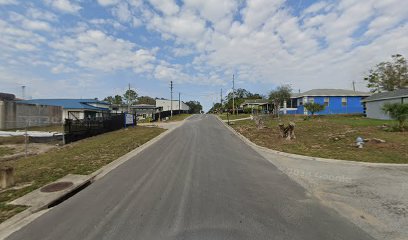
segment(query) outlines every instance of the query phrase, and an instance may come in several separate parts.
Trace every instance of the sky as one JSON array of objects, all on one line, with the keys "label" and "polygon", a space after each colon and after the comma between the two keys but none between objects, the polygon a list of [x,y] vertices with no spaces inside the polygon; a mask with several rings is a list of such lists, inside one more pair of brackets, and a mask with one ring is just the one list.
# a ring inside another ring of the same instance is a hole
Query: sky
[{"label": "sky", "polygon": [[290,83],[295,92],[319,88],[331,88],[352,89],[353,80],[358,91],[367,91],[363,78],[378,62],[390,60],[391,55],[398,53],[408,57],[408,0],[321,0],[146,0],[0,0],[0,92],[14,93],[18,97],[22,97],[22,86],[25,86],[25,98],[103,98],[110,95],[123,94],[129,85],[140,95],[170,99],[170,80],[174,83],[174,99],[180,92],[182,101],[199,100],[207,111],[214,102],[220,102],[221,88],[224,95],[232,90],[232,75],[235,75],[235,87],[266,95],[277,86]]}]

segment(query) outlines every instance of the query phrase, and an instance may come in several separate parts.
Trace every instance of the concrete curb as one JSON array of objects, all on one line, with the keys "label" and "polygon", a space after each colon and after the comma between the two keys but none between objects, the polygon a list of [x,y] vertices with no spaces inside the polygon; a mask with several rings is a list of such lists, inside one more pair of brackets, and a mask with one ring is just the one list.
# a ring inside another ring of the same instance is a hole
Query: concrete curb
[{"label": "concrete curb", "polygon": [[261,151],[274,154],[288,157],[303,160],[323,162],[328,163],[332,163],[349,165],[370,166],[374,167],[379,166],[377,167],[391,166],[396,167],[394,166],[408,167],[408,164],[388,163],[379,163],[361,162],[350,160],[344,160],[324,158],[314,157],[302,155],[288,153],[275,150],[260,146],[254,143],[244,136],[239,133],[220,118],[216,116],[218,120],[222,123],[232,132],[243,141],[257,151]]},{"label": "concrete curb", "polygon": [[[90,176],[82,183],[77,187],[72,189],[60,197],[62,198],[66,196],[75,191],[89,182],[91,183],[103,177],[111,171],[118,167],[158,141],[185,123],[185,121],[191,117],[191,116],[181,121],[179,125],[162,133],[128,153],[122,156],[90,174],[86,176]],[[55,201],[53,198],[52,200],[39,206],[31,207],[17,214],[0,224],[0,239],[4,239],[13,233],[19,230],[49,210],[47,207]]]}]

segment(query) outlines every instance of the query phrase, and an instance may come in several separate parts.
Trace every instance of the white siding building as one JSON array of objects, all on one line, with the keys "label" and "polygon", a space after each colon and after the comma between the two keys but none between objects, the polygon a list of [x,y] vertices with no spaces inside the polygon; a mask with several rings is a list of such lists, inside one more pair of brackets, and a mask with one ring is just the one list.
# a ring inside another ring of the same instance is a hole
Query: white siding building
[{"label": "white siding building", "polygon": [[172,100],[174,101],[163,99],[156,99],[156,107],[161,107],[162,109],[162,111],[171,111],[171,109],[174,111],[182,110],[180,111],[185,112],[189,111],[189,107],[184,102],[180,101],[180,104],[178,100]]}]

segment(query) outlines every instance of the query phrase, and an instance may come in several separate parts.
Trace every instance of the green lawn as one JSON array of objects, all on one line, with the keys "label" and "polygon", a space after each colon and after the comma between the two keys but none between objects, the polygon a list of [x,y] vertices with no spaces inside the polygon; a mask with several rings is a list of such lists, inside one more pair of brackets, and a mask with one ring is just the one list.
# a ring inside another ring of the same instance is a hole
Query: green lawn
[{"label": "green lawn", "polygon": [[[265,117],[265,128],[261,129],[257,129],[254,122],[249,120],[236,122],[233,126],[236,130],[257,144],[262,146],[281,151],[298,154],[318,157],[370,162],[395,163],[408,163],[408,132],[393,132],[385,131],[382,126],[385,125],[391,126],[397,123],[394,121],[374,120],[365,118],[360,116],[321,116],[307,120],[302,116],[291,116],[287,115],[282,117],[282,121],[287,124],[290,120],[296,123],[295,131],[297,139],[290,141],[286,140],[279,137],[278,120],[270,117]],[[355,140],[359,136],[367,139],[377,138],[387,141],[384,143],[377,143],[370,141],[365,144],[363,149],[359,149],[354,146]]]},{"label": "green lawn", "polygon": [[12,206],[5,205],[6,203],[26,194],[31,191],[56,180],[68,174],[82,174],[86,175],[91,173],[121,156],[138,147],[166,130],[165,129],[148,127],[133,127],[116,131],[100,135],[60,147],[43,154],[21,159],[4,162],[0,162],[0,167],[6,165],[15,167],[15,179],[17,184],[21,184],[33,182],[31,186],[16,190],[10,190],[0,193],[0,222],[1,222],[21,211],[26,207]]},{"label": "green lawn", "polygon": [[[239,115],[233,114],[228,114],[228,116],[229,120],[233,120],[237,119],[250,117],[250,114],[237,114]],[[217,115],[223,120],[227,120],[227,114],[225,113]]]}]

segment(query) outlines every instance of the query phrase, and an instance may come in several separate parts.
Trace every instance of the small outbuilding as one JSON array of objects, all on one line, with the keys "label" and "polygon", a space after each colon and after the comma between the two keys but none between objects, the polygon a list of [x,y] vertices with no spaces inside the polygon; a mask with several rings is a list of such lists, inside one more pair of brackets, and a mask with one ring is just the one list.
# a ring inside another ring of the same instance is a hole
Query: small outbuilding
[{"label": "small outbuilding", "polygon": [[408,88],[406,89],[399,89],[394,91],[388,92],[377,93],[372,95],[369,97],[362,100],[362,104],[363,103],[365,107],[365,111],[366,115],[368,118],[377,119],[387,120],[391,119],[389,115],[383,112],[382,107],[387,103],[408,103]]}]

